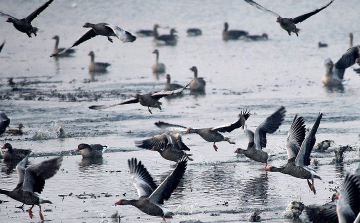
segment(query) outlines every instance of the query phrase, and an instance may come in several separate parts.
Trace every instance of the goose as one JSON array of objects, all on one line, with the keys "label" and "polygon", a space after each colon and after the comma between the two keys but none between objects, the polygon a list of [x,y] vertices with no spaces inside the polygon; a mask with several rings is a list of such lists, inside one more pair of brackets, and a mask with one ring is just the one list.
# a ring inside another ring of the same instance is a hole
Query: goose
[{"label": "goose", "polygon": [[[266,169],[266,171],[275,172],[279,172],[290,175],[294,177],[302,179],[306,179],[310,189],[316,195],[316,190],[314,184],[314,178],[321,179],[321,177],[317,175],[315,171],[309,167],[310,163],[310,155],[312,151],[314,144],[315,146],[316,139],[315,135],[319,126],[322,116],[320,112],[312,128],[305,138],[301,144],[300,149],[299,148],[299,144],[294,145],[287,148],[288,154],[288,159],[289,157],[288,163],[284,166],[279,168],[272,166]],[[311,179],[311,182],[308,180]]]},{"label": "goose", "polygon": [[89,145],[89,144],[88,144],[83,143],[79,144],[76,150],[76,151],[80,151],[83,158],[98,158],[102,157],[103,153],[106,151],[107,147],[106,145],[97,144],[93,144]]},{"label": "goose", "polygon": [[32,32],[36,37],[36,34],[38,30],[38,28],[32,26],[31,23],[36,17],[50,5],[53,1],[54,0],[49,0],[33,12],[28,16],[24,18],[20,19],[18,19],[10,15],[0,12],[0,16],[8,17],[8,20],[7,18],[6,22],[13,23],[13,26],[19,31],[27,34],[29,38],[33,37],[31,36]]},{"label": "goose", "polygon": [[178,84],[170,83],[171,82],[171,78],[170,74],[167,74],[166,77],[167,80],[165,85],[164,87],[164,91],[171,91],[176,90],[182,88],[183,88],[183,86]]},{"label": "goose", "polygon": [[128,159],[128,164],[133,184],[137,190],[139,199],[128,200],[126,199],[122,199],[116,202],[115,205],[131,205],[137,207],[141,211],[149,215],[162,217],[165,222],[165,218],[171,218],[174,214],[173,212],[163,206],[164,200],[168,200],[173,192],[177,187],[185,172],[187,165],[187,161],[184,159],[178,162],[175,168],[165,179],[158,187],[156,185],[153,179],[141,161],[138,162],[136,158]]},{"label": "goose", "polygon": [[13,135],[22,135],[23,133],[22,129],[26,127],[22,124],[19,124],[18,127],[18,129],[8,129],[6,132]]},{"label": "goose", "polygon": [[177,36],[174,34],[178,32],[173,28],[172,28],[169,35],[159,35],[156,28],[156,33],[155,31],[154,36],[156,41],[159,45],[162,44],[173,46],[175,46],[177,43]]},{"label": "goose", "polygon": [[261,35],[249,35],[245,36],[245,40],[259,41],[264,40],[268,40],[268,34],[264,33]]},{"label": "goose", "polygon": [[165,73],[166,69],[166,68],[165,64],[161,63],[159,63],[159,53],[158,49],[155,49],[153,52],[153,54],[156,54],[156,59],[155,63],[152,67],[153,74],[154,73]]},{"label": "goose", "polygon": [[274,113],[269,116],[256,128],[255,133],[248,129],[246,124],[243,125],[243,129],[247,136],[249,141],[248,146],[246,150],[239,148],[235,150],[235,153],[242,154],[249,158],[258,162],[265,163],[265,167],[266,169],[268,158],[268,154],[261,149],[266,147],[267,140],[265,135],[268,133],[274,133],[281,125],[284,120],[286,112],[285,107],[281,106],[281,107],[274,112]]},{"label": "goose", "polygon": [[88,55],[92,58],[91,59],[90,62],[89,67],[88,67],[90,72],[106,72],[107,66],[108,68],[111,64],[110,63],[98,62],[94,62],[95,55],[93,51],[90,51]]},{"label": "goose", "polygon": [[136,34],[139,36],[143,37],[147,37],[154,36],[155,30],[156,29],[161,26],[157,25],[159,24],[155,24],[153,30],[142,30],[144,29],[136,31]]},{"label": "goose", "polygon": [[335,193],[332,197],[331,202],[329,202],[323,205],[309,205],[305,206],[305,212],[310,222],[318,223],[322,222],[331,223],[339,223],[336,211],[336,195]]},{"label": "goose", "polygon": [[6,42],[5,40],[0,46],[0,52],[1,52]]},{"label": "goose", "polygon": [[280,25],[282,29],[286,30],[289,35],[291,35],[291,32],[295,33],[298,37],[298,32],[301,30],[297,28],[295,24],[302,22],[305,20],[321,11],[333,3],[334,0],[332,0],[327,4],[319,9],[314,10],[310,12],[299,16],[294,18],[283,18],[279,15],[273,11],[269,10],[252,0],[246,0],[244,1],[255,7],[261,10],[269,13],[277,17],[276,23],[277,21]]},{"label": "goose", "polygon": [[231,144],[235,144],[235,142],[231,141],[229,137],[225,137],[219,132],[231,132],[236,129],[239,128],[244,125],[245,121],[247,120],[250,115],[249,111],[245,110],[239,114],[239,119],[234,122],[233,123],[217,127],[203,128],[194,128],[182,126],[180,125],[172,124],[160,121],[156,122],[155,124],[157,127],[171,131],[179,131],[187,133],[187,134],[192,133],[196,133],[206,141],[209,142],[213,142],[213,147],[216,152],[219,148],[214,144],[217,142],[226,141]]},{"label": "goose", "polygon": [[0,137],[4,132],[5,134],[6,129],[9,125],[10,124],[10,120],[4,112],[0,112]]},{"label": "goose", "polygon": [[248,34],[248,32],[247,31],[239,30],[228,30],[229,25],[228,24],[226,21],[224,24],[224,29],[222,33],[222,39],[226,41],[227,40],[236,40],[243,36],[247,36]]},{"label": "goose", "polygon": [[167,96],[179,94],[187,87],[188,87],[190,83],[183,87],[183,88],[172,91],[163,91],[155,93],[143,94],[136,94],[134,98],[131,98],[123,101],[119,103],[108,105],[93,105],[88,108],[90,109],[99,110],[108,108],[120,105],[128,104],[139,103],[143,106],[144,106],[148,107],[148,111],[152,114],[152,112],[149,107],[158,108],[161,110],[161,102],[159,102],[159,98],[160,99]]},{"label": "goose", "polygon": [[52,177],[56,174],[60,167],[63,159],[62,157],[57,157],[49,159],[37,164],[34,164],[26,168],[29,156],[26,156],[22,161],[17,164],[16,169],[18,174],[19,180],[16,188],[11,191],[0,189],[0,194],[4,194],[15,200],[27,205],[32,205],[30,209],[27,211],[31,220],[33,217],[32,209],[35,205],[39,205],[39,215],[41,220],[44,221],[44,218],[41,209],[41,204],[48,203],[52,203],[51,201],[40,198],[39,195],[42,191],[45,185],[45,180],[46,180]]},{"label": "goose", "polygon": [[328,47],[328,44],[324,43],[318,42],[318,48],[323,48]]},{"label": "goose", "polygon": [[348,49],[346,53],[342,55],[342,56],[334,65],[330,58],[326,59],[324,63],[326,71],[322,78],[322,83],[326,86],[340,86],[348,82],[346,81],[348,80],[344,80],[344,76],[345,72],[346,69],[351,66],[355,63],[357,58],[359,58],[360,54],[359,53],[359,49],[360,45]]},{"label": "goose", "polygon": [[184,157],[188,158],[187,159],[192,161],[192,159],[188,156],[191,156],[187,154],[183,151],[190,151],[190,150],[183,142],[180,134],[178,133],[170,133],[169,135],[165,133],[162,133],[164,134],[154,136],[154,137],[147,139],[139,141],[135,141],[136,146],[140,148],[150,149],[150,150],[154,151],[158,151],[160,154],[164,159],[172,161],[177,162],[183,158]]},{"label": "goose", "polygon": [[62,54],[57,55],[59,54],[58,53],[65,50],[65,48],[58,48],[59,43],[59,39],[60,39],[58,35],[55,35],[52,39],[56,40],[55,41],[55,45],[53,50],[53,54],[57,56],[58,57],[68,57],[72,55],[72,54],[76,52],[75,51],[74,49],[69,49]]},{"label": "goose", "polygon": [[9,143],[5,143],[2,148],[1,150],[2,154],[4,160],[21,160],[25,158],[25,157],[31,153],[31,150],[21,149],[17,149],[13,148],[11,144]]},{"label": "goose", "polygon": [[202,35],[202,31],[198,28],[189,28],[188,30],[187,28],[186,34],[187,32],[187,36],[198,36]]},{"label": "goose", "polygon": [[206,84],[205,79],[204,81],[202,77],[199,78],[198,75],[198,70],[196,66],[194,66],[189,69],[189,70],[193,71],[194,75],[193,79],[190,85],[190,88],[191,92],[205,92],[205,88]]},{"label": "goose", "polygon": [[125,43],[128,42],[134,42],[137,38],[127,31],[124,30],[117,26],[108,24],[106,23],[101,23],[93,24],[88,22],[83,25],[84,28],[92,28],[84,34],[71,46],[56,54],[52,54],[50,57],[56,56],[64,53],[70,49],[81,44],[82,43],[92,38],[98,36],[96,35],[106,36],[111,43],[114,41],[109,37],[113,36],[116,37]]}]

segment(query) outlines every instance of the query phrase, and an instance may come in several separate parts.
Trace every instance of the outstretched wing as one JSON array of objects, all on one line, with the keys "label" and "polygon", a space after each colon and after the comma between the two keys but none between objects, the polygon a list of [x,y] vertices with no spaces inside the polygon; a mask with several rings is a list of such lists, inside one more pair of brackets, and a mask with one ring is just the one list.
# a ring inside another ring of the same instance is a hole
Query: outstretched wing
[{"label": "outstretched wing", "polygon": [[313,11],[302,15],[292,19],[293,23],[296,24],[303,21],[312,16],[316,14],[324,9],[330,5],[334,0],[331,0],[328,4],[323,7],[319,9],[317,9]]},{"label": "outstretched wing", "polygon": [[52,54],[50,57],[56,56],[64,53],[70,49],[71,48],[77,46],[82,43],[96,36],[97,36],[97,35],[93,29],[88,30],[86,33],[84,33],[78,40],[77,39],[73,45],[67,48],[56,54]]},{"label": "outstretched wing", "polygon": [[113,107],[120,105],[127,104],[137,103],[140,101],[136,98],[130,98],[132,99],[128,99],[123,101],[119,103],[108,105],[95,105],[89,106],[89,109],[98,110],[105,109]]},{"label": "outstretched wing", "polygon": [[22,187],[24,181],[25,171],[26,163],[27,165],[29,155],[26,156],[26,157],[17,164],[16,168],[18,176],[18,183],[16,188],[18,188]]},{"label": "outstretched wing", "polygon": [[166,133],[159,135],[157,135],[149,139],[147,139],[140,141],[135,141],[135,145],[138,147],[147,149],[151,149],[154,147],[161,149],[165,149],[170,142],[169,143],[169,138],[168,138]]},{"label": "outstretched wing", "polygon": [[2,12],[0,12],[0,16],[7,17],[9,17],[13,19],[17,19],[16,18],[8,14],[6,14]]},{"label": "outstretched wing", "polygon": [[334,65],[335,67],[334,72],[337,72],[337,76],[342,80],[346,69],[351,66],[355,63],[357,58],[360,56],[359,49],[360,46],[355,46],[353,47],[348,49],[346,53],[342,55],[342,56]]},{"label": "outstretched wing", "polygon": [[250,116],[250,114],[248,110],[243,110],[239,115],[239,119],[236,121],[230,124],[217,127],[214,127],[213,130],[221,132],[229,132],[234,131],[232,130],[242,127],[240,126],[244,126],[245,122]]},{"label": "outstretched wing", "polygon": [[183,132],[187,130],[187,127],[175,124],[172,124],[161,121],[159,121],[155,123],[156,126],[162,129],[169,130],[167,131]]},{"label": "outstretched wing", "polygon": [[108,25],[104,25],[112,29],[115,34],[121,41],[125,43],[128,42],[134,42],[136,39],[135,35],[134,37],[130,32],[124,30],[117,26],[113,25],[112,25],[106,24]]},{"label": "outstretched wing", "polygon": [[269,13],[277,17],[279,17],[281,16],[276,13],[270,10],[269,10],[255,2],[256,1],[250,0],[246,0],[244,1],[255,7],[261,10]]},{"label": "outstretched wing", "polygon": [[175,169],[174,170],[156,189],[149,197],[149,201],[156,204],[163,204],[164,200],[168,200],[170,197],[172,193],[178,185],[184,174],[187,166],[187,162],[186,158],[184,158],[180,161],[179,161]]},{"label": "outstretched wing", "polygon": [[27,15],[26,19],[29,23],[34,19],[44,10],[53,2],[53,0],[49,0],[40,7],[33,12],[28,16]]},{"label": "outstretched wing", "polygon": [[130,174],[132,179],[133,184],[137,190],[139,197],[149,197],[152,192],[156,189],[156,184],[155,184],[153,179],[147,170],[141,162],[140,160],[138,163],[136,158],[133,158],[128,160],[128,165],[130,170]]},{"label": "outstretched wing", "polygon": [[152,94],[151,97],[156,98],[154,99],[159,99],[163,97],[176,94],[180,94],[183,90],[189,86],[191,82],[190,81],[187,85],[181,88],[171,91],[163,91]]},{"label": "outstretched wing", "polygon": [[305,127],[303,117],[299,116],[299,118],[296,114],[289,130],[287,140],[286,147],[288,158],[289,161],[292,158],[296,157],[300,149],[300,147],[305,137]]}]

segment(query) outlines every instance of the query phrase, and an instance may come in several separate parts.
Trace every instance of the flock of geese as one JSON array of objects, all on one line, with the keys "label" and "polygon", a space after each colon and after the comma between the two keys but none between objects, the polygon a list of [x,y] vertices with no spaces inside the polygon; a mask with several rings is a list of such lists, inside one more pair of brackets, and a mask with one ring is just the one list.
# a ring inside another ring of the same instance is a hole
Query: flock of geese
[{"label": "flock of geese", "polygon": [[[265,164],[265,170],[271,172],[277,172],[306,180],[311,191],[316,194],[314,179],[321,179],[310,166],[310,156],[316,141],[316,134],[323,116],[320,112],[310,131],[306,135],[304,120],[302,116],[295,116],[288,133],[286,146],[288,159],[287,163],[280,167],[268,166],[268,153],[262,149],[267,145],[267,135],[277,131],[285,119],[286,109],[282,106],[258,125],[254,132],[247,127],[246,122],[250,117],[250,113],[247,109],[242,111],[233,123],[217,127],[200,128],[188,127],[177,124],[172,124],[161,121],[155,123],[159,128],[171,131],[170,135],[166,133],[144,140],[135,142],[136,146],[159,152],[164,159],[176,162],[176,168],[157,186],[152,177],[141,161],[134,158],[128,160],[131,178],[140,198],[131,200],[121,199],[114,204],[119,205],[133,205],[146,214],[160,217],[164,219],[173,217],[174,213],[163,206],[164,200],[168,200],[185,173],[188,161],[192,161],[191,155],[184,152],[190,150],[182,141],[181,134],[197,134],[206,141],[212,143],[214,150],[218,150],[216,143],[224,141],[232,144],[236,143],[222,134],[239,128],[243,129],[248,138],[248,147],[244,149],[238,148],[235,153],[243,154],[250,159]],[[40,198],[46,180],[54,176],[61,166],[62,157],[52,158],[26,167],[31,150],[14,149],[10,143],[5,143],[2,148],[3,160],[21,160],[16,167],[19,178],[18,185],[11,191],[0,189],[0,193],[32,207],[28,210],[29,217],[33,218],[32,209],[35,205],[39,206],[39,219],[44,220],[40,204],[51,203],[51,201]],[[360,168],[354,173],[346,176],[339,193],[333,196],[338,202],[321,206],[306,206],[306,212],[310,221],[315,222],[360,222]],[[155,93],[143,94],[138,94],[134,97],[115,104],[107,105],[94,105],[88,108],[97,110],[120,105],[138,103],[146,107],[151,114],[151,108],[161,109],[160,98],[180,95],[185,88],[189,87],[192,92],[205,92],[206,81],[199,77],[197,67],[193,66],[189,69],[195,74],[193,80],[185,86],[171,83],[171,75],[166,75],[167,81],[163,91]],[[137,37],[117,26],[104,23],[93,24],[86,22],[83,27],[89,29],[68,48],[58,48],[59,42],[59,36],[54,36],[55,48],[51,57],[71,56],[76,51],[72,48],[97,36],[106,36],[109,42],[113,42],[112,36],[124,42],[134,42]],[[326,73],[323,78],[324,85],[340,85],[344,83],[344,75],[345,69],[354,64],[359,62],[359,45],[351,48],[334,64],[330,59],[325,61]],[[324,6],[308,13],[292,18],[285,18],[251,0],[244,0],[249,4],[276,17],[280,27],[290,35],[294,32],[298,37],[299,31],[296,25],[323,10],[335,1],[332,0]],[[0,15],[8,17],[7,22],[12,23],[17,30],[27,34],[30,38],[37,35],[38,28],[32,26],[31,22],[54,1],[50,0],[26,17],[18,19],[0,11]],[[176,29],[171,29],[169,35],[159,35],[158,31],[159,25],[155,24],[153,30],[140,30],[135,33],[139,36],[153,36],[155,40],[173,46],[177,44]],[[248,32],[241,30],[229,30],[229,24],[224,23],[223,40],[234,40],[242,37],[254,40],[266,40],[269,35],[248,35]],[[81,143],[76,150],[81,151],[82,156],[87,158],[96,157],[101,157],[107,147],[99,144],[90,145]],[[104,71],[111,64],[107,63],[95,63],[94,52],[90,51],[91,61],[88,71],[99,72]],[[5,113],[0,113],[0,135],[6,132],[10,134],[20,133],[5,129],[10,125],[10,120]],[[166,66],[159,62],[159,52],[156,48],[153,52],[156,56],[153,72],[166,73]],[[201,30],[196,28],[187,29],[188,36],[202,35]],[[22,131],[22,124],[17,131]],[[5,44],[0,45],[0,51]]]}]

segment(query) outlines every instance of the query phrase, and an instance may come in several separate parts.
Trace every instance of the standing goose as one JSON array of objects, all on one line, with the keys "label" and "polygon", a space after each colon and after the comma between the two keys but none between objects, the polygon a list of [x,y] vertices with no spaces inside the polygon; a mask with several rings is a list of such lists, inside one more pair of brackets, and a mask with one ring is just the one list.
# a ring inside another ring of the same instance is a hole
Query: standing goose
[{"label": "standing goose", "polygon": [[25,158],[25,157],[31,153],[31,150],[21,149],[19,149],[13,148],[11,144],[9,143],[5,143],[2,148],[1,152],[4,160],[21,160]]},{"label": "standing goose", "polygon": [[247,157],[258,162],[265,163],[265,167],[267,166],[268,154],[261,149],[266,147],[267,140],[265,135],[268,133],[274,133],[280,126],[284,120],[285,115],[286,111],[285,107],[282,106],[276,111],[257,127],[254,134],[251,130],[247,128],[246,124],[242,125],[247,136],[249,141],[248,146],[246,150],[239,148],[235,150],[235,153],[243,154]]},{"label": "standing goose", "polygon": [[10,124],[10,120],[4,112],[0,112],[0,137],[4,132],[5,134],[6,129],[9,125]]},{"label": "standing goose", "polygon": [[106,23],[100,23],[94,24],[90,23],[86,22],[83,27],[86,28],[92,28],[84,34],[71,46],[56,54],[52,54],[50,57],[56,56],[60,54],[62,54],[69,50],[71,48],[77,46],[82,43],[98,35],[105,36],[107,37],[110,42],[114,42],[113,41],[110,37],[112,36],[116,37],[125,43],[128,42],[134,42],[137,38],[130,33],[124,30],[117,26],[108,24]]},{"label": "standing goose", "polygon": [[206,84],[205,79],[204,81],[202,77],[199,78],[198,75],[198,71],[196,66],[194,66],[189,69],[192,71],[193,71],[194,75],[193,79],[190,85],[190,89],[192,93],[201,92],[205,92],[205,88]]},{"label": "standing goose", "polygon": [[18,19],[14,17],[4,13],[0,12],[1,17],[2,16],[9,17],[6,22],[13,23],[13,26],[19,31],[27,34],[29,38],[33,37],[31,36],[32,32],[36,37],[36,34],[38,30],[38,28],[32,26],[31,24],[32,20],[33,20],[44,10],[53,2],[53,0],[49,0],[40,7],[33,12],[28,16],[26,18]]},{"label": "standing goose", "polygon": [[90,62],[89,67],[88,67],[90,72],[106,72],[107,67],[108,67],[112,64],[108,63],[100,62],[95,62],[94,60],[95,56],[93,51],[90,51],[88,55],[92,58],[91,59]]},{"label": "standing goose", "polygon": [[159,98],[160,99],[167,96],[179,94],[187,87],[188,87],[190,83],[183,87],[183,88],[172,91],[163,91],[151,94],[136,94],[134,98],[129,99],[122,101],[122,102],[110,105],[94,105],[89,107],[89,109],[99,110],[113,107],[119,105],[128,104],[139,103],[143,106],[144,106],[148,107],[148,111],[152,114],[150,107],[157,108],[161,109],[161,102],[159,102]]},{"label": "standing goose", "polygon": [[355,46],[347,50],[347,51],[334,65],[331,59],[326,59],[324,63],[326,71],[322,78],[322,83],[326,86],[340,86],[347,82],[348,81],[344,79],[345,70],[356,62],[356,60],[360,55],[359,50],[360,44],[359,46]]},{"label": "standing goose", "polygon": [[169,199],[172,193],[178,185],[184,174],[187,166],[187,161],[184,159],[177,163],[176,167],[165,179],[158,187],[156,185],[153,179],[147,170],[141,162],[140,160],[138,163],[136,158],[128,159],[128,164],[133,184],[137,190],[139,197],[139,199],[130,200],[122,199],[115,203],[115,205],[131,205],[136,207],[143,212],[149,215],[162,217],[165,222],[165,218],[172,218],[173,214],[174,213],[162,206],[165,200]]},{"label": "standing goose", "polygon": [[156,126],[162,129],[164,129],[172,131],[185,131],[185,133],[195,133],[199,135],[206,141],[209,142],[213,142],[213,148],[214,148],[216,152],[218,148],[215,144],[217,142],[226,141],[231,144],[235,144],[235,142],[231,141],[228,137],[224,137],[220,132],[230,132],[244,125],[245,121],[247,120],[250,115],[249,111],[245,110],[239,114],[239,116],[238,120],[230,124],[225,125],[217,127],[205,128],[192,128],[174,124],[170,124],[165,122],[160,121],[155,123]]},{"label": "standing goose", "polygon": [[178,84],[171,83],[170,84],[171,80],[170,74],[167,74],[166,77],[167,80],[165,85],[164,87],[164,91],[172,91],[178,89],[183,88],[183,86]]},{"label": "standing goose", "polygon": [[43,222],[44,220],[41,209],[41,204],[46,203],[52,203],[51,201],[40,198],[39,195],[42,191],[45,185],[45,180],[46,180],[52,177],[56,174],[60,167],[63,159],[62,157],[58,157],[46,160],[40,163],[32,165],[26,168],[26,165],[28,161],[28,155],[22,161],[17,164],[16,169],[19,177],[19,181],[15,189],[11,191],[0,189],[0,194],[4,194],[10,197],[15,200],[27,205],[32,205],[28,212],[31,219],[33,218],[32,208],[36,205],[40,206],[39,207],[39,212],[40,218]]},{"label": "standing goose", "polygon": [[88,144],[83,143],[79,144],[76,150],[76,151],[80,151],[83,158],[98,158],[102,157],[103,154],[107,148],[107,146],[105,145],[97,144],[93,144],[89,145],[89,144]]},{"label": "standing goose", "polygon": [[[296,147],[291,147],[291,149],[288,149],[288,154],[290,154],[288,163],[284,166],[279,168],[273,166],[266,169],[267,171],[276,172],[280,172],[291,175],[291,176],[302,179],[306,179],[310,189],[316,195],[316,191],[314,185],[314,178],[322,179],[317,175],[316,175],[315,171],[309,167],[310,163],[310,155],[314,145],[316,141],[315,135],[319,126],[322,117],[322,113],[319,113],[318,117],[310,131],[303,141],[301,145],[300,149],[296,155]],[[311,179],[311,182],[308,180]]]},{"label": "standing goose", "polygon": [[222,35],[222,39],[225,40],[236,40],[243,36],[247,36],[248,34],[248,32],[247,31],[239,30],[228,30],[229,25],[228,24],[226,21],[224,24],[224,29]]},{"label": "standing goose", "polygon": [[183,158],[184,157],[192,161],[188,154],[185,153],[184,150],[189,151],[191,150],[182,142],[181,134],[177,133],[170,133],[169,135],[165,133],[162,133],[164,134],[154,136],[152,138],[140,141],[135,141],[135,143],[137,147],[149,149],[153,151],[158,151],[160,154],[164,159],[172,161],[177,162]]},{"label": "standing goose", "polygon": [[295,24],[302,22],[305,20],[321,11],[330,5],[334,0],[332,0],[327,4],[323,7],[310,12],[299,16],[294,18],[283,18],[279,15],[273,11],[269,10],[252,0],[246,0],[244,1],[255,7],[261,10],[269,13],[277,17],[276,23],[277,21],[283,29],[287,31],[290,36],[292,31],[294,33],[298,36],[298,32],[301,30],[297,28]]},{"label": "standing goose", "polygon": [[58,53],[63,51],[66,49],[64,48],[58,48],[59,42],[59,37],[60,36],[56,35],[51,39],[55,39],[55,45],[53,50],[53,54],[59,57],[68,57],[72,55],[72,54],[76,52],[75,51],[74,49],[70,49],[66,50],[63,54],[58,55]]},{"label": "standing goose", "polygon": [[173,28],[170,31],[170,35],[159,35],[156,28],[155,36],[154,36],[156,41],[158,44],[162,44],[174,46],[177,44],[177,36],[174,34],[178,32]]},{"label": "standing goose", "polygon": [[159,63],[159,52],[156,48],[153,52],[153,54],[156,54],[156,59],[155,63],[152,68],[154,74],[155,73],[165,73],[166,69],[165,65],[163,63]]}]

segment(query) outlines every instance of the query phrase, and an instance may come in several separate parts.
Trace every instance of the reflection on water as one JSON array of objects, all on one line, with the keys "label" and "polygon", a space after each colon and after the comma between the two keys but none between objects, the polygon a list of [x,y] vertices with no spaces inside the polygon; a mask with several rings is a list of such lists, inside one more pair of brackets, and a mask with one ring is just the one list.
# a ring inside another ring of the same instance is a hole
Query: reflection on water
[{"label": "reflection on water", "polygon": [[344,86],[342,85],[338,85],[340,86],[323,86],[323,87],[327,93],[344,93],[345,91]]},{"label": "reflection on water", "polygon": [[266,173],[262,173],[259,177],[257,177],[250,179],[244,183],[244,188],[242,192],[242,196],[243,200],[247,200],[253,204],[256,204],[261,205],[266,202],[267,202],[268,196],[268,187],[269,189],[268,180],[268,176],[267,171]]},{"label": "reflection on water", "polygon": [[14,173],[12,172],[16,172],[16,165],[22,160],[3,160],[3,164],[1,170],[1,172],[3,172],[8,175]]},{"label": "reflection on water", "polygon": [[344,178],[345,171],[344,170],[344,163],[335,163],[334,168],[335,166],[335,171],[336,175],[340,178]]},{"label": "reflection on water", "polygon": [[83,172],[89,169],[93,169],[97,167],[97,166],[101,166],[104,162],[103,157],[99,157],[101,158],[82,158],[81,162],[79,164],[79,170]]}]

